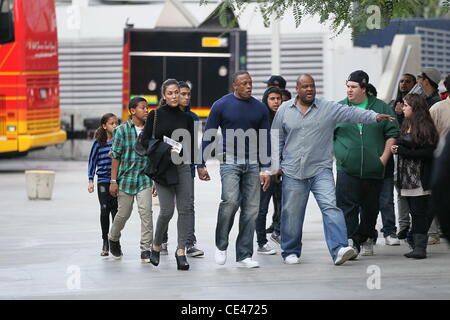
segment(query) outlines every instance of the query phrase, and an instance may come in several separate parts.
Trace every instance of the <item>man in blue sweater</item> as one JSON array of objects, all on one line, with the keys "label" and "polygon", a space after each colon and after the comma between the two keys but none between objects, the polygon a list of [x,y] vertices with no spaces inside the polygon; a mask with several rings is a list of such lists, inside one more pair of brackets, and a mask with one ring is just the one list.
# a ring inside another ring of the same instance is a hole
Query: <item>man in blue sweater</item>
[{"label": "man in blue sweater", "polygon": [[260,267],[258,262],[252,259],[253,251],[253,240],[260,199],[260,182],[266,191],[270,182],[270,175],[268,171],[270,167],[270,156],[269,113],[266,106],[252,96],[252,79],[247,71],[238,71],[233,76],[233,88],[234,92],[226,95],[214,103],[207,120],[202,145],[203,164],[198,166],[198,172],[200,180],[210,180],[209,175],[204,164],[207,157],[208,149],[212,137],[217,138],[217,128],[222,128],[224,160],[220,165],[220,171],[222,186],[222,200],[219,206],[216,230],[216,250],[215,257],[216,263],[222,265],[226,263],[229,233],[232,227],[235,215],[240,206],[239,233],[236,244],[236,260],[239,267],[252,268]]}]

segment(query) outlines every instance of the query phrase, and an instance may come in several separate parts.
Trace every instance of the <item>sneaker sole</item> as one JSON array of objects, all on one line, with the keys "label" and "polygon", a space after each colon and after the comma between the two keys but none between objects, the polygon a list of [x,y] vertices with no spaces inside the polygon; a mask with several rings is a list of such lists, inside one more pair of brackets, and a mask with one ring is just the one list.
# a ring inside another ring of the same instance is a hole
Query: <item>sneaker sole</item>
[{"label": "sneaker sole", "polygon": [[274,251],[265,252],[261,252],[257,251],[258,254],[267,255],[275,255],[277,253],[274,249]]},{"label": "sneaker sole", "polygon": [[393,243],[395,244],[389,243],[391,244],[385,243],[385,245],[392,246],[400,246],[400,242],[398,243]]},{"label": "sneaker sole", "polygon": [[238,263],[237,266],[239,268],[249,268],[247,269],[255,268],[259,268],[259,265],[250,266],[246,265],[243,265]]},{"label": "sneaker sole", "polygon": [[340,260],[335,262],[335,265],[341,265],[347,261],[353,258],[354,259],[356,259],[357,255],[355,258],[354,254],[354,250],[353,252],[349,250],[345,253],[344,254]]},{"label": "sneaker sole", "polygon": [[142,259],[140,260],[144,263],[150,263],[150,259]]},{"label": "sneaker sole", "polygon": [[114,259],[119,260],[124,256],[122,255],[118,256],[112,255]]}]

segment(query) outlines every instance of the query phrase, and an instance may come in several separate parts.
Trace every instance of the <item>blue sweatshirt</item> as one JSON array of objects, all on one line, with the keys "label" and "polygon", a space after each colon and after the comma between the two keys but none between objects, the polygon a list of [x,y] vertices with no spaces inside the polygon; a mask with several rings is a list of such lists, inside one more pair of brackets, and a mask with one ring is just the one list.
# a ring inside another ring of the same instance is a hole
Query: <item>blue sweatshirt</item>
[{"label": "blue sweatshirt", "polygon": [[110,183],[111,175],[111,167],[112,161],[109,155],[110,149],[111,151],[112,141],[108,141],[104,147],[100,147],[97,141],[95,140],[92,146],[89,159],[88,170],[88,179],[94,181],[95,172],[98,176],[97,183]]},{"label": "blue sweatshirt", "polygon": [[[227,162],[234,159],[234,163],[241,163],[242,160],[257,160],[262,167],[270,167],[270,137],[269,114],[267,108],[263,103],[252,97],[247,100],[238,99],[232,92],[224,96],[215,102],[212,107],[205,126],[205,132],[210,129],[216,129],[221,128],[223,140],[223,150],[226,156]],[[238,139],[239,131],[240,128],[244,134],[247,130],[252,129],[257,139],[257,145],[250,145],[248,138],[245,138],[245,150],[238,148],[239,144],[238,140],[244,141],[242,138]],[[203,156],[206,148],[211,143],[211,139],[204,134],[202,144],[202,154]],[[227,130],[234,135],[234,149],[231,145],[227,145]],[[261,137],[264,141],[260,140],[260,129],[264,129],[266,135]],[[260,148],[265,159],[261,159],[259,152]],[[207,160],[202,156],[203,163]],[[241,158],[245,155],[245,159]]]}]

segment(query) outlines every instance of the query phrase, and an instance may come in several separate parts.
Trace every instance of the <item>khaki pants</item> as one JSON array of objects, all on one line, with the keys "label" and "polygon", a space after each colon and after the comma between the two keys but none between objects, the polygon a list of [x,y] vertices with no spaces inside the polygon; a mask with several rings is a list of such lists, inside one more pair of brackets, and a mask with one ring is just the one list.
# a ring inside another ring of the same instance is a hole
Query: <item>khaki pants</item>
[{"label": "khaki pants", "polygon": [[147,188],[134,195],[119,191],[118,198],[118,211],[114,219],[108,238],[113,241],[119,241],[121,236],[121,232],[130,216],[133,208],[134,199],[136,196],[141,222],[141,236],[140,247],[141,251],[146,251],[151,250],[153,236],[152,203],[152,199],[151,188]]}]

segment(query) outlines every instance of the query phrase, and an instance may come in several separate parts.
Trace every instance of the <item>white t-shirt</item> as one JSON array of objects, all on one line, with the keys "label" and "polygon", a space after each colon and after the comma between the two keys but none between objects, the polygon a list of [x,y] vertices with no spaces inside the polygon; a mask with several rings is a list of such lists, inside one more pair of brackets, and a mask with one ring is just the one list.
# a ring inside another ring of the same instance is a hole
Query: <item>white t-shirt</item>
[{"label": "white t-shirt", "polygon": [[139,127],[135,126],[137,136],[139,136],[139,134],[143,131],[144,127]]}]

